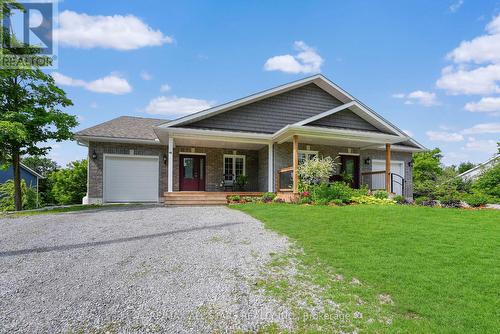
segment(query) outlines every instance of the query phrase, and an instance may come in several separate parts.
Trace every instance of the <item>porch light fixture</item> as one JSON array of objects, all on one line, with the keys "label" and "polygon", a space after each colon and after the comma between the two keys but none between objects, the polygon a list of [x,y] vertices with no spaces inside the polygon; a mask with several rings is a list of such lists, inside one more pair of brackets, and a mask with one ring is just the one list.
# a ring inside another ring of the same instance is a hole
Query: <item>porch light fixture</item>
[{"label": "porch light fixture", "polygon": [[94,160],[97,159],[97,154],[94,148],[92,155],[92,159]]},{"label": "porch light fixture", "polygon": [[364,160],[365,165],[370,165],[371,164],[371,160],[369,157]]},{"label": "porch light fixture", "polygon": [[408,165],[410,168],[413,167],[414,162],[413,159],[412,160],[408,162]]},{"label": "porch light fixture", "polygon": [[163,156],[163,161],[166,166],[167,163],[167,157],[165,153]]}]

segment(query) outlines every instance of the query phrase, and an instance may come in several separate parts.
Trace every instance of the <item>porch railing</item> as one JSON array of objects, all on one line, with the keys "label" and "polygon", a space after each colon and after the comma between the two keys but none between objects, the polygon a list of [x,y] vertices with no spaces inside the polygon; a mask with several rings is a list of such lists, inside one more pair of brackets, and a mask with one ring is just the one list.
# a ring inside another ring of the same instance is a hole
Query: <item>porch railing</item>
[{"label": "porch railing", "polygon": [[278,191],[292,191],[293,189],[293,167],[288,167],[278,170],[277,181],[277,187]]},{"label": "porch railing", "polygon": [[385,182],[385,170],[380,171],[361,172],[361,185],[367,185],[369,189],[374,190],[384,190],[389,191],[392,193],[404,194],[405,186],[405,179],[400,175],[396,173],[390,173],[390,189],[386,189]]}]

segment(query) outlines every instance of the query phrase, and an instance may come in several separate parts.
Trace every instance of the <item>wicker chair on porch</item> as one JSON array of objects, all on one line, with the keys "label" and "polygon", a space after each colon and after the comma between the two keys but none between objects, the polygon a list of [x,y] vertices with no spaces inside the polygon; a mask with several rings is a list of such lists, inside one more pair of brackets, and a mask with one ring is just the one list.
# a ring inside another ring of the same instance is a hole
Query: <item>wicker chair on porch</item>
[{"label": "wicker chair on porch", "polygon": [[224,191],[234,191],[234,175],[232,174],[224,174],[222,183],[222,187]]}]

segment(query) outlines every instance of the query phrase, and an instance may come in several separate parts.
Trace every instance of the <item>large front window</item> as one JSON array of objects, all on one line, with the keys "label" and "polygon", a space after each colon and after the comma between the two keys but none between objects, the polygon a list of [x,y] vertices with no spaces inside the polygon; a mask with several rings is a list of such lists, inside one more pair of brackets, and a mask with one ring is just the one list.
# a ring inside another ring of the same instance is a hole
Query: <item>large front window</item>
[{"label": "large front window", "polygon": [[229,181],[230,180],[234,180],[240,175],[246,175],[245,156],[243,155],[224,155],[224,179]]}]

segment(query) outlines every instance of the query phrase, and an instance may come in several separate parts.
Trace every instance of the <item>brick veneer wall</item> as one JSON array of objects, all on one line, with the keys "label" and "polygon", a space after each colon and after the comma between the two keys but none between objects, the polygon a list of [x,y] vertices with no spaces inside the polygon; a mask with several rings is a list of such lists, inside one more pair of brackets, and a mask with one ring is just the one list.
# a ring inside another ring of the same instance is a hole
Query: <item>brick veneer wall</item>
[{"label": "brick veneer wall", "polygon": [[[404,162],[405,179],[405,183],[404,196],[407,198],[413,198],[413,168],[409,166],[409,163],[412,159],[412,153],[406,152],[391,151],[391,160],[402,161]],[[385,150],[362,150],[361,153],[361,169],[363,172],[372,170],[372,164],[368,165],[364,165],[364,160],[369,157],[372,160],[385,160]]]},{"label": "brick veneer wall", "polygon": [[[159,191],[160,201],[163,197],[163,193],[167,191],[167,167],[163,160],[163,155],[166,154],[167,150],[166,146],[154,145],[146,145],[123,143],[95,142],[89,142],[89,155],[88,159],[89,163],[89,178],[88,193],[89,203],[101,203],[103,200],[103,154],[148,155],[159,157],[160,173],[159,179],[160,183]],[[94,161],[91,156],[95,149],[97,157]]]},{"label": "brick veneer wall", "polygon": [[[277,185],[277,173],[279,169],[289,167],[293,165],[292,156],[293,148],[292,143],[284,143],[279,145],[275,145],[275,158],[274,175],[275,188]],[[405,169],[405,187],[404,196],[411,199],[413,196],[412,168],[408,164],[412,159],[412,153],[392,151],[391,154],[391,160],[395,160],[404,161]],[[385,160],[385,150],[360,150],[356,148],[351,148],[351,153],[360,154],[360,172],[371,171],[372,169],[372,165],[365,165],[364,160],[368,157],[373,160]],[[344,147],[321,145],[309,145],[311,151],[318,151],[320,156],[330,156],[333,158],[337,157],[340,153],[349,153],[349,147]],[[299,141],[299,150],[307,150],[307,144],[300,143],[300,138]]]},{"label": "brick veneer wall", "polygon": [[[237,155],[246,155],[246,173],[248,176],[248,184],[246,190],[249,191],[259,191],[259,152],[254,150],[237,150],[218,148],[208,148],[196,147],[194,153],[206,153],[206,191],[224,191],[220,187],[224,172],[223,167],[223,154],[232,154],[235,150]],[[173,160],[174,171],[173,176],[174,180],[173,191],[179,191],[179,174],[180,170],[179,163],[179,156],[181,152],[185,152],[187,154],[191,153],[191,147],[175,147],[174,152],[174,162]]]}]

